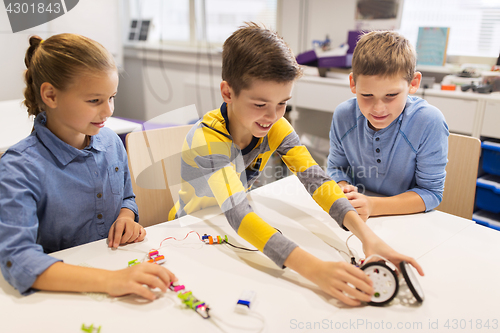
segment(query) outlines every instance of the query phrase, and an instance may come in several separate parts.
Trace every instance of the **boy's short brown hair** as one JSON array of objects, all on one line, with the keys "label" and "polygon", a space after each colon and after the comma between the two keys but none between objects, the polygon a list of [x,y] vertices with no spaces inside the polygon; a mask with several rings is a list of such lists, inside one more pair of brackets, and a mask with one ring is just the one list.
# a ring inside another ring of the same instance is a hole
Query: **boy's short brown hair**
[{"label": "boy's short brown hair", "polygon": [[252,80],[257,79],[265,81],[274,81],[280,83],[293,81],[302,75],[302,71],[297,63],[292,51],[283,39],[274,31],[250,22],[236,30],[231,36],[227,38],[223,45],[222,60],[222,79],[227,82],[237,96],[240,91],[247,88],[252,84]]},{"label": "boy's short brown hair", "polygon": [[353,78],[355,82],[358,75],[378,75],[388,77],[398,75],[403,75],[403,78],[410,83],[413,79],[415,73],[416,63],[416,52],[414,48],[406,38],[398,33],[393,31],[373,31],[363,35],[359,40],[353,53],[352,64]]}]

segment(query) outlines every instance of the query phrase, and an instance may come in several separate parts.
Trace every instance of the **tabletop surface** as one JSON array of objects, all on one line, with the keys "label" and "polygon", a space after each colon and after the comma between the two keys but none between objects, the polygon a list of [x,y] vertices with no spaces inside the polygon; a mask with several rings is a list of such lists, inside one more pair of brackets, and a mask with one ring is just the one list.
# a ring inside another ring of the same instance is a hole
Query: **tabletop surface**
[{"label": "tabletop surface", "polygon": [[[33,117],[28,116],[26,107],[22,103],[23,100],[18,100],[0,101],[0,152],[5,152],[8,148],[26,137],[31,133],[33,126]],[[105,126],[110,128],[118,134],[128,133],[140,128],[139,124],[126,120],[110,117],[106,122]]]},{"label": "tabletop surface", "polygon": [[[173,292],[158,293],[159,298],[152,302],[134,296],[112,297],[102,294],[40,292],[24,297],[0,277],[0,311],[2,315],[1,332],[78,332],[82,324],[101,326],[101,332],[261,332],[318,332],[327,331],[360,332],[384,331],[405,332],[447,331],[452,332],[499,332],[500,316],[497,301],[500,297],[500,290],[497,286],[500,270],[500,233],[467,220],[437,211],[413,215],[371,218],[366,222],[377,234],[396,250],[416,258],[426,273],[425,277],[417,276],[425,295],[425,302],[419,306],[407,305],[400,294],[386,307],[361,306],[352,308],[342,304],[290,269],[281,269],[261,253],[239,250],[226,245],[209,245],[202,243],[194,232],[182,240],[192,230],[200,234],[227,235],[232,244],[252,248],[230,226],[218,207],[213,207],[179,219],[149,227],[145,241],[111,250],[106,247],[106,241],[102,240],[51,254],[67,263],[114,270],[125,268],[130,260],[143,258],[150,249],[157,249],[164,238],[173,237],[179,240],[167,239],[159,250],[167,259],[165,266],[176,274],[180,282],[199,299],[205,301],[211,308],[212,319],[206,321],[193,311],[185,308]],[[347,251],[345,242],[350,233],[343,230],[314,202],[294,175],[249,192],[248,197],[255,212],[300,246],[323,260],[344,261],[347,257],[336,250]],[[239,297],[244,290],[253,290],[256,294],[252,315],[235,314],[234,307]],[[347,244],[358,257],[364,257],[359,239],[352,237]]]}]

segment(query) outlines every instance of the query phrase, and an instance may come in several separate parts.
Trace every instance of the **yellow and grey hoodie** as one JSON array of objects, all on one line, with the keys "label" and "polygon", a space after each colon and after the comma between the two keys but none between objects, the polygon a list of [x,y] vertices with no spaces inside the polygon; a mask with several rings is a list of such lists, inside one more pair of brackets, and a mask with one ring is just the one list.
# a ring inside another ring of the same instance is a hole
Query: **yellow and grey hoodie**
[{"label": "yellow and grey hoodie", "polygon": [[227,106],[224,102],[220,108],[207,113],[201,120],[196,123],[188,134],[182,148],[181,185],[179,200],[169,213],[169,220],[186,215],[209,206],[219,205],[233,229],[242,237],[261,251],[281,267],[288,256],[297,245],[268,224],[254,212],[246,197],[246,193],[264,168],[273,152],[277,152],[287,166],[299,179],[316,202],[342,227],[345,214],[349,211],[355,211],[335,181],[331,180],[313,159],[305,147],[301,144],[297,134],[287,120],[282,118],[273,125],[266,136],[253,139],[250,145],[242,150],[234,144],[228,128]]}]

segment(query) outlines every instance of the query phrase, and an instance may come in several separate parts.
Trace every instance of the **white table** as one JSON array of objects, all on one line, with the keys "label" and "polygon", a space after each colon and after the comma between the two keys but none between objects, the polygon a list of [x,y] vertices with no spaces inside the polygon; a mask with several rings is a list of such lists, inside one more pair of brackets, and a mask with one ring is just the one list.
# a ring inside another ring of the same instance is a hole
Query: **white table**
[{"label": "white table", "polygon": [[[33,117],[28,117],[27,109],[22,103],[21,99],[17,100],[0,101],[0,153],[5,152],[8,148],[26,137],[31,133],[33,126]],[[140,128],[139,124],[125,120],[111,117],[106,122],[105,126],[110,128],[118,134],[128,133]]]},{"label": "white table", "polygon": [[[258,319],[234,314],[234,305],[243,290],[250,289],[257,293],[253,310],[265,317],[266,332],[362,332],[366,331],[423,332],[427,331],[442,332],[499,332],[500,314],[498,310],[500,264],[498,258],[500,247],[500,232],[477,225],[471,221],[436,211],[406,216],[371,218],[367,222],[375,232],[397,250],[415,257],[424,268],[426,276],[418,278],[427,298],[420,307],[404,306],[396,300],[390,305],[382,308],[367,306],[352,308],[344,306],[290,269],[281,270],[261,253],[237,250],[225,245],[204,245],[193,233],[184,241],[167,240],[159,251],[168,259],[166,265],[195,296],[209,304],[215,320],[227,332],[257,332],[222,326],[221,321],[257,328],[260,324]],[[173,292],[168,292],[153,302],[146,302],[135,296],[117,298],[83,294],[39,292],[24,298],[0,277],[0,312],[3,316],[1,332],[78,332],[82,323],[102,326],[101,332],[220,332],[213,322],[203,319],[193,311],[183,308]],[[292,176],[250,192],[249,197],[256,212],[306,250],[325,260],[342,260],[342,256],[326,243],[345,250],[345,239],[351,234],[340,229],[336,223],[317,206],[300,184],[296,177]],[[180,240],[193,229],[200,234],[228,235],[230,242],[240,246],[250,246],[233,231],[218,208],[214,207],[180,219],[147,228],[147,237],[144,242],[109,250],[103,240],[51,254],[69,263],[86,265],[114,270],[126,267],[128,261],[142,258],[149,249],[156,248],[164,238],[173,236]],[[363,257],[360,243],[354,236],[349,242],[350,247]],[[490,329],[475,329],[479,322],[484,326],[488,318]],[[448,320],[449,330],[444,326]]]}]

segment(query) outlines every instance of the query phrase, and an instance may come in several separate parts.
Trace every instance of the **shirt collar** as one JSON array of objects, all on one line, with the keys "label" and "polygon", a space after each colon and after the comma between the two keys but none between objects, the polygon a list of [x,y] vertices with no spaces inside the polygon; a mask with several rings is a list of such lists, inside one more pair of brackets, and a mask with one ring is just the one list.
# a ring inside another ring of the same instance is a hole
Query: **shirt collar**
[{"label": "shirt collar", "polygon": [[225,126],[228,133],[229,133],[229,121],[227,111],[227,103],[225,102],[223,102],[220,108],[221,114],[225,122]]},{"label": "shirt collar", "polygon": [[[225,122],[225,127],[228,133],[231,135],[229,131],[229,121],[227,111],[227,103],[225,102],[224,101],[220,108],[221,114]],[[245,146],[242,150],[242,154],[244,155],[248,153],[255,148],[258,143],[260,139],[254,136],[253,137],[251,142],[246,148]]]},{"label": "shirt collar", "polygon": [[84,157],[89,155],[91,150],[106,151],[106,147],[102,140],[102,135],[99,133],[96,135],[90,137],[90,142],[88,146],[81,150],[75,148],[61,140],[46,127],[47,118],[45,111],[36,116],[34,123],[34,133],[49,151],[55,156],[58,161],[64,165],[68,164],[76,158],[80,156]]}]

